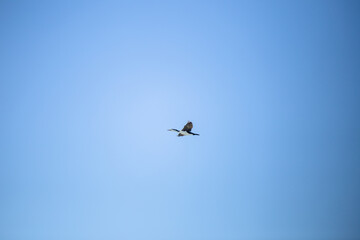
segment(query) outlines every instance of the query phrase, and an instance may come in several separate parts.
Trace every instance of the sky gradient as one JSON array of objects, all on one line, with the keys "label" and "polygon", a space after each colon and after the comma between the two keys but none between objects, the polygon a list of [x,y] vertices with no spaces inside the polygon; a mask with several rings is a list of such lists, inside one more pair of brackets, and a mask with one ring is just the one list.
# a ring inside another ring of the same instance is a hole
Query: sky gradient
[{"label": "sky gradient", "polygon": [[[143,239],[231,240],[240,239],[360,239],[360,5],[358,1],[318,1],[0,1],[0,240],[32,239],[36,240],[63,239],[85,240],[106,239],[138,240]],[[193,131],[201,136],[177,137],[169,128],[181,128],[190,119],[194,125]]]}]

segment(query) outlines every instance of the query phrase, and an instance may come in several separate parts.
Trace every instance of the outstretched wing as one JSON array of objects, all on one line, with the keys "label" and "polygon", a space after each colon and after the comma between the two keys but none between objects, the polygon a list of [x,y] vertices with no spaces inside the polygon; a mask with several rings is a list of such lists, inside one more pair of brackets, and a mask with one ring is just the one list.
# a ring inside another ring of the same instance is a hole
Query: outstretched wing
[{"label": "outstretched wing", "polygon": [[193,126],[192,122],[188,121],[188,122],[184,127],[182,130],[183,131],[187,131],[188,132],[192,130]]}]

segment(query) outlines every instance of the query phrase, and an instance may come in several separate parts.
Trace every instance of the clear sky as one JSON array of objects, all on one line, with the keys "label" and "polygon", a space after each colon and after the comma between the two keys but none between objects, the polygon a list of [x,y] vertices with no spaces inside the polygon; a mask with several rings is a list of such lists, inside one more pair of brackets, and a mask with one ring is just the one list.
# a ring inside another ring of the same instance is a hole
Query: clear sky
[{"label": "clear sky", "polygon": [[[0,239],[8,240],[97,239],[151,240],[280,239],[360,239],[360,3],[356,1],[283,1],[0,1]],[[193,132],[201,135],[178,138],[169,128],[181,128],[190,119],[194,124]]]}]

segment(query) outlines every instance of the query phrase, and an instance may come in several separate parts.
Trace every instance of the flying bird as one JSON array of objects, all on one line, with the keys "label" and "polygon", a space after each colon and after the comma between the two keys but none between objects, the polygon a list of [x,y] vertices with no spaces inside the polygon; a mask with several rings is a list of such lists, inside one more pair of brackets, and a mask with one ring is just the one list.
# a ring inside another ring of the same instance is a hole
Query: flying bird
[{"label": "flying bird", "polygon": [[187,123],[181,131],[180,131],[176,129],[170,129],[167,131],[174,131],[180,133],[177,135],[178,137],[183,136],[194,135],[198,135],[200,134],[192,133],[191,131],[193,127],[193,126],[192,122],[188,121]]}]

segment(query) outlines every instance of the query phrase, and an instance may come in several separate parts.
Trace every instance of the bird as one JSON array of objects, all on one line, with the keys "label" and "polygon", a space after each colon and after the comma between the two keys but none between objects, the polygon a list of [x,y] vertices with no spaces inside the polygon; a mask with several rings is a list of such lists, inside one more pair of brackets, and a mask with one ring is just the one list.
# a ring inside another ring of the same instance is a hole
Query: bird
[{"label": "bird", "polygon": [[168,129],[168,131],[174,131],[180,133],[176,136],[180,137],[182,136],[195,135],[199,136],[199,134],[193,133],[191,131],[193,127],[193,125],[191,121],[188,121],[186,125],[185,125],[181,131],[180,131],[176,129]]}]

